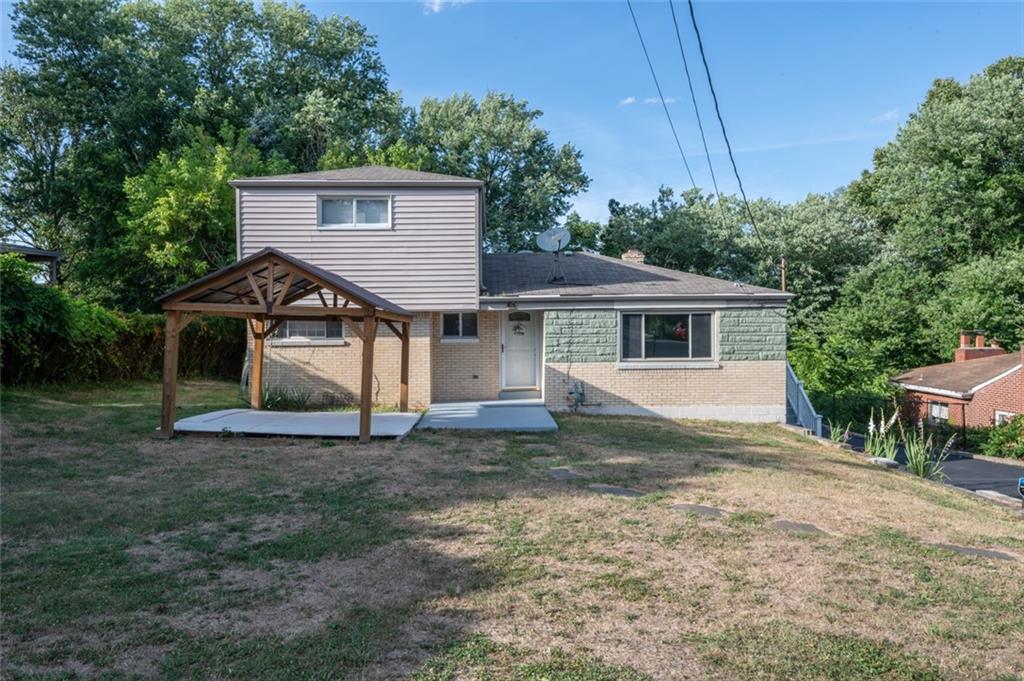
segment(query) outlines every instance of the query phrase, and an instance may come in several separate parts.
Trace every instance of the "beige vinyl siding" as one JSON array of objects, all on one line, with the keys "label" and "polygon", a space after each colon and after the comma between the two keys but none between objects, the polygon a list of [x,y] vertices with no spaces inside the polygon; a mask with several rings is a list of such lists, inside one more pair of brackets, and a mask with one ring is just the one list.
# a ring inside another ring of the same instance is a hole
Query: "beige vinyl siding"
[{"label": "beige vinyl siding", "polygon": [[[475,310],[478,306],[479,284],[478,211],[476,189],[446,188],[398,188],[394,190],[339,188],[246,188],[238,191],[239,243],[242,258],[269,245],[336,273],[410,310]],[[346,196],[392,196],[392,229],[318,229],[317,197]]]}]

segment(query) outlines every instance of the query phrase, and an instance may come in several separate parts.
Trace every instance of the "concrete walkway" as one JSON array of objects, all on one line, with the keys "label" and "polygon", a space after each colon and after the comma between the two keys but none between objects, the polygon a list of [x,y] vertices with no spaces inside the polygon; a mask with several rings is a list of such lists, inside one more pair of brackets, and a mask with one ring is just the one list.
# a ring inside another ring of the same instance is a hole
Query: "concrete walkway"
[{"label": "concrete walkway", "polygon": [[541,400],[508,400],[433,404],[416,427],[423,429],[452,429],[539,432],[557,431],[559,428]]},{"label": "concrete walkway", "polygon": [[[174,428],[180,432],[274,436],[323,437],[352,438],[359,436],[359,412],[287,412],[245,409],[228,409],[189,417],[176,422]],[[371,422],[371,436],[377,438],[400,438],[408,434],[420,419],[420,413],[374,413]]]}]

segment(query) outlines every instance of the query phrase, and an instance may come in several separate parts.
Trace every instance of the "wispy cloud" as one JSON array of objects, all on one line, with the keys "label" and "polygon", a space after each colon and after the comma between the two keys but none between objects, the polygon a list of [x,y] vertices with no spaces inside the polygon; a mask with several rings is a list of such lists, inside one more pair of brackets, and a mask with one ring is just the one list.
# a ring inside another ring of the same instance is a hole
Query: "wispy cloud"
[{"label": "wispy cloud", "polygon": [[889,122],[897,120],[899,117],[899,110],[895,108],[884,112],[873,118],[872,122],[878,123],[883,122]]},{"label": "wispy cloud", "polygon": [[437,14],[448,8],[453,8],[462,5],[469,4],[473,0],[422,0],[422,4],[424,9],[424,13],[429,14]]},{"label": "wispy cloud", "polygon": [[[648,97],[644,99],[644,104],[659,104],[662,100],[658,97]],[[671,104],[676,102],[678,98],[672,97],[664,97],[664,104]]]},{"label": "wispy cloud", "polygon": [[629,96],[619,101],[619,106],[629,106],[634,104],[637,102],[637,98],[634,96]]}]

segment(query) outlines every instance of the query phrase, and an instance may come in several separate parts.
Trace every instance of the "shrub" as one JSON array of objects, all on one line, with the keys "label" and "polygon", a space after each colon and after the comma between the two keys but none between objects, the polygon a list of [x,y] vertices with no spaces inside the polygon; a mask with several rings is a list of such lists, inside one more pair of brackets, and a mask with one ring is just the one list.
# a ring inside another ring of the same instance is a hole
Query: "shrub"
[{"label": "shrub", "polygon": [[983,453],[991,456],[1024,459],[1024,417],[1018,416],[1009,421],[994,427],[990,430],[987,440],[983,443],[981,448]]},{"label": "shrub", "polygon": [[312,395],[310,391],[299,388],[292,389],[273,386],[264,386],[262,398],[263,408],[272,411],[302,411],[308,409]]},{"label": "shrub", "polygon": [[945,476],[942,467],[948,457],[956,437],[955,433],[950,437],[942,449],[937,451],[934,444],[933,435],[925,433],[923,422],[919,422],[917,428],[906,432],[900,423],[900,429],[907,461],[907,470],[912,473],[922,478],[943,480]]},{"label": "shrub", "polygon": [[872,410],[868,425],[868,431],[865,444],[865,451],[872,456],[891,460],[895,460],[897,455],[899,439],[894,426],[899,423],[899,411],[894,404],[894,409],[890,418],[886,421],[884,408],[880,410],[877,425],[874,419],[874,411]]},{"label": "shrub", "polygon": [[[62,290],[32,281],[37,269],[18,255],[3,253],[0,257],[0,374],[3,384],[47,383],[81,383],[152,378],[160,375],[163,358],[163,315],[116,312],[74,297]],[[193,321],[181,335],[179,366],[182,375],[236,378],[240,375],[245,349],[244,324],[238,319],[200,318]]]}]

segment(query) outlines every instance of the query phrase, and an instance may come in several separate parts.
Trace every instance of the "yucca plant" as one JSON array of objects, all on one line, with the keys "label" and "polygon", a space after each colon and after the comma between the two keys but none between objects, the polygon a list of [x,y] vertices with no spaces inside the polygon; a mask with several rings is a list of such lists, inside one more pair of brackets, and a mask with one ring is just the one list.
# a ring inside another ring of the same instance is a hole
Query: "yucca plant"
[{"label": "yucca plant", "polygon": [[917,428],[908,432],[900,427],[907,463],[907,470],[920,477],[928,479],[941,479],[945,478],[942,468],[951,451],[956,435],[951,435],[942,449],[936,452],[932,433],[926,435],[923,422],[919,421]]},{"label": "yucca plant", "polygon": [[869,417],[867,438],[865,444],[865,451],[872,456],[891,460],[895,460],[898,449],[899,439],[893,427],[899,423],[899,411],[895,404],[892,415],[886,421],[884,408],[880,410],[877,425],[874,419],[874,410],[872,409]]}]

